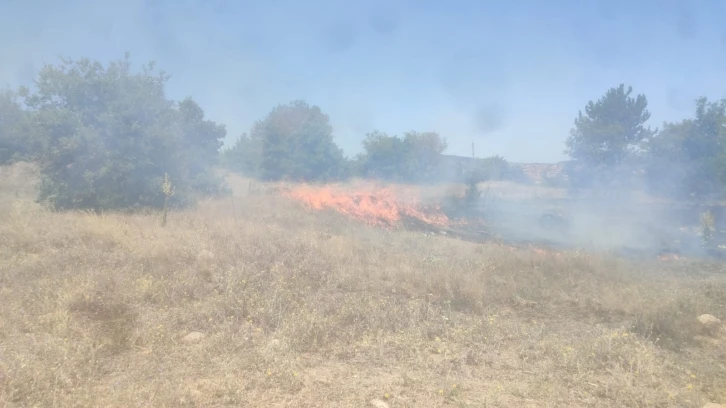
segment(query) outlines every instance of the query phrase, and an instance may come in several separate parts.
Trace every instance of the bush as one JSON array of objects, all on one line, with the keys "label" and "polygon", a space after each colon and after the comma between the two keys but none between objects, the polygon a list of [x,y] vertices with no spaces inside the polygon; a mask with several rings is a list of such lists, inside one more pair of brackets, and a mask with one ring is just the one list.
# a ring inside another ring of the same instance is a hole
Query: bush
[{"label": "bush", "polygon": [[34,142],[29,139],[27,134],[28,118],[27,112],[23,108],[20,103],[17,93],[10,90],[4,90],[0,92],[0,164],[9,164],[15,162],[28,160],[36,151]]},{"label": "bush", "polygon": [[509,171],[510,166],[505,159],[500,156],[494,156],[490,157],[477,159],[476,167],[473,171],[474,173],[472,176],[476,178],[479,182],[496,180],[500,180],[504,179]]},{"label": "bush", "polygon": [[56,209],[87,209],[96,211],[145,207],[160,208],[164,207],[164,195],[161,188],[166,172],[176,188],[176,193],[169,204],[173,206],[190,205],[199,196],[224,192],[219,179],[213,175],[211,167],[216,163],[221,140],[226,134],[225,127],[204,119],[204,111],[189,97],[178,104],[165,98],[165,84],[169,76],[154,72],[154,64],[150,63],[137,73],[132,72],[128,53],[123,60],[113,61],[106,66],[86,59],[77,61],[65,60],[58,66],[48,65],[39,72],[35,93],[26,95],[25,101],[33,117],[32,137],[39,142],[38,163],[41,175],[38,200],[46,202]]},{"label": "bush", "polygon": [[403,138],[396,136],[391,136],[381,132],[375,131],[368,134],[363,142],[365,153],[359,156],[357,160],[357,166],[362,176],[390,180],[413,182],[421,182],[435,180],[441,155],[448,145],[447,141],[435,132],[407,132]]},{"label": "bush", "polygon": [[645,147],[644,162],[646,180],[651,192],[677,198],[697,201],[720,200],[726,195],[726,135],[726,99],[710,102],[705,98],[699,98],[696,102],[695,116],[675,123],[664,123],[663,128]]},{"label": "bush", "polygon": [[281,180],[285,179],[309,181],[342,179],[349,176],[349,166],[341,150],[335,143],[328,115],[324,114],[319,107],[309,105],[303,101],[296,101],[275,107],[263,120],[256,122],[248,135],[244,135],[229,149],[224,152],[224,163],[228,168],[266,180]]}]

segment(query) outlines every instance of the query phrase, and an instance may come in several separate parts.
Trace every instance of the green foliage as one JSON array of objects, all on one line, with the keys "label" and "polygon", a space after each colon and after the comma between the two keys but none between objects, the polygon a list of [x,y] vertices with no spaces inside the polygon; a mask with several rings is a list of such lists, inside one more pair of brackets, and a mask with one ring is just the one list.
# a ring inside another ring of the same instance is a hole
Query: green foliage
[{"label": "green foliage", "polygon": [[181,180],[188,180],[190,189],[198,194],[209,196],[223,194],[229,192],[220,176],[214,176],[211,170],[212,166],[219,164],[219,150],[223,145],[222,141],[226,136],[226,129],[224,125],[205,119],[205,114],[201,107],[191,98],[187,97],[178,103],[176,115],[177,125],[175,129],[181,139],[177,159],[180,164]]},{"label": "green foliage", "polygon": [[647,185],[652,192],[669,196],[676,196],[682,193],[687,197],[689,193],[681,190],[686,179],[689,165],[685,164],[689,161],[682,148],[693,129],[693,120],[689,119],[676,123],[664,123],[661,131],[646,145],[645,164]]},{"label": "green foliage", "polygon": [[463,177],[455,181],[467,183],[472,179],[477,182],[496,181],[506,180],[521,183],[528,183],[530,180],[519,166],[508,163],[504,158],[498,155],[488,157],[472,159],[462,162],[463,168],[460,168],[459,172]]},{"label": "green foliage", "polygon": [[162,208],[166,199],[160,188],[165,173],[175,180],[176,192],[169,205],[187,205],[200,195],[222,192],[221,185],[210,170],[217,159],[217,152],[226,133],[224,126],[205,120],[203,112],[195,102],[188,98],[178,104],[165,97],[165,86],[168,76],[163,72],[155,72],[153,63],[143,66],[140,72],[132,72],[128,53],[124,59],[110,62],[105,68],[101,63],[87,59],[76,61],[63,59],[60,65],[46,65],[38,75],[35,92],[26,96],[25,101],[33,116],[32,138],[39,142],[38,164],[42,173],[38,200],[47,202],[56,209],[90,209],[95,211],[143,207]]},{"label": "green foliage", "polygon": [[476,163],[466,178],[472,178],[479,182],[499,180],[507,179],[510,173],[514,173],[517,170],[512,166],[501,156],[496,155],[489,157],[475,159]]},{"label": "green foliage", "polygon": [[431,180],[435,175],[440,159],[441,154],[448,148],[448,141],[435,132],[419,132],[411,131],[404,134],[403,145],[406,156],[408,179],[414,181],[424,181]]},{"label": "green foliage", "polygon": [[[105,65],[86,59],[45,66],[39,73],[34,90],[0,91],[0,164],[33,158],[41,169],[39,200],[48,202],[56,209],[78,208],[100,210],[142,207],[164,208],[191,204],[199,196],[225,193],[224,182],[210,170],[220,161],[219,149],[226,134],[225,126],[206,119],[203,109],[190,97],[177,103],[165,97],[165,85],[169,77],[149,63],[134,73],[128,56]],[[697,100],[694,118],[664,125],[660,131],[645,126],[650,117],[645,94],[633,95],[632,88],[622,84],[609,89],[599,100],[591,101],[579,112],[566,143],[566,152],[574,160],[568,163],[561,178],[547,180],[548,185],[592,186],[594,182],[612,187],[637,183],[641,173],[652,191],[668,195],[695,199],[722,198],[726,190],[726,99],[710,103],[705,97]],[[480,194],[476,183],[492,180],[527,181],[522,170],[499,156],[477,159],[442,156],[449,143],[436,132],[406,132],[401,137],[377,131],[367,134],[362,144],[364,152],[349,162],[334,141],[330,118],[318,108],[300,100],[276,107],[221,154],[221,164],[233,170],[266,180],[329,181],[353,175],[406,182],[454,181],[466,183],[472,201]],[[164,186],[174,179],[174,194],[166,195]]]},{"label": "green foliage", "polygon": [[699,200],[711,198],[715,199],[723,197],[726,184],[726,99],[711,103],[705,98],[699,98],[696,102],[695,118],[687,119],[677,123],[665,123],[662,130],[646,145],[645,166],[648,184],[654,192],[676,197],[691,198]]},{"label": "green foliage", "polygon": [[386,134],[378,131],[367,134],[363,143],[364,153],[358,157],[358,168],[363,176],[391,180],[414,182],[428,181],[434,179],[440,160],[441,153],[448,147],[447,141],[435,132],[417,132],[413,131],[405,133],[403,138]]},{"label": "green foliage", "polygon": [[479,187],[479,181],[475,174],[467,178],[465,183],[466,185],[464,194],[463,199],[464,204],[470,207],[475,205],[481,197],[482,193],[481,189]]},{"label": "green foliage", "polygon": [[221,164],[226,168],[236,172],[251,176],[257,176],[261,160],[261,154],[262,144],[254,142],[246,132],[240,136],[230,147],[222,151],[221,158]]},{"label": "green foliage", "polygon": [[164,201],[161,226],[163,227],[166,226],[167,222],[169,206],[169,200],[173,197],[175,193],[175,189],[171,182],[167,173],[165,173],[162,185],[161,190],[164,196]]},{"label": "green foliage", "polygon": [[405,149],[403,139],[396,136],[390,136],[384,132],[375,131],[366,135],[363,143],[363,147],[366,152],[358,157],[360,164],[360,170],[362,175],[369,177],[394,180],[392,179],[406,178],[408,169]]},{"label": "green foliage", "polygon": [[21,160],[28,160],[35,152],[35,144],[26,136],[28,135],[27,128],[30,124],[28,114],[23,108],[19,101],[18,94],[10,90],[2,90],[0,93],[0,164],[6,164]]},{"label": "green foliage", "polygon": [[328,115],[324,114],[319,107],[309,105],[303,101],[295,101],[289,104],[276,106],[264,119],[256,122],[248,135],[244,135],[229,149],[224,154],[224,162],[228,167],[265,180],[279,180],[286,179],[310,181],[339,179],[348,176],[348,165],[341,149],[335,144]]},{"label": "green foliage", "polygon": [[596,102],[591,101],[586,105],[584,114],[580,111],[566,143],[566,153],[573,159],[582,163],[588,174],[580,173],[579,182],[588,183],[595,180],[608,184],[614,179],[612,171],[622,166],[627,166],[637,154],[642,144],[647,142],[656,132],[645,126],[650,117],[650,113],[647,109],[647,98],[642,94],[632,97],[632,87],[627,88],[622,84],[617,87],[611,88]]}]

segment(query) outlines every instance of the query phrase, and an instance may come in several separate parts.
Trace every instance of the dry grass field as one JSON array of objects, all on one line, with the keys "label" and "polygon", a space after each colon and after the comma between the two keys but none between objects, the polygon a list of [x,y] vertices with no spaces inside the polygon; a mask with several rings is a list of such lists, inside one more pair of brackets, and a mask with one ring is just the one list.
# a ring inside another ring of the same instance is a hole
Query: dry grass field
[{"label": "dry grass field", "polygon": [[170,214],[167,227],[161,228],[159,214],[125,214],[50,213],[32,202],[32,168],[18,165],[0,170],[0,407],[510,407],[700,407],[709,402],[726,403],[726,335],[704,332],[696,317],[705,313],[726,319],[726,270],[725,265],[688,260],[636,262],[580,252],[561,252],[473,243],[411,231],[370,227],[336,213],[312,211],[263,185],[251,189],[245,180],[231,179],[236,197],[201,203],[196,209]]}]

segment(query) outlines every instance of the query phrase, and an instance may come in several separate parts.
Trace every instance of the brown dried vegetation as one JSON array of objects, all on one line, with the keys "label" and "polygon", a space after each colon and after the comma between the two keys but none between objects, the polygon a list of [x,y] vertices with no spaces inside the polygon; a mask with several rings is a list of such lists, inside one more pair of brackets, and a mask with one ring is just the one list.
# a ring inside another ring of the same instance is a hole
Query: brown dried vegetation
[{"label": "brown dried vegetation", "polygon": [[[167,227],[161,228],[159,214],[132,215],[47,212],[29,199],[30,179],[18,166],[0,172],[0,406],[155,407],[234,406],[361,407],[376,399],[395,407],[513,407],[683,407],[726,401],[726,370],[722,345],[694,340],[700,313],[726,318],[726,286],[722,265],[691,263],[685,261],[637,263],[578,252],[559,254],[470,243],[444,237],[366,227],[335,214],[311,212],[276,193],[249,189],[246,181],[234,180],[236,198],[203,203],[193,211],[169,213]],[[183,337],[199,331],[192,341]]]}]

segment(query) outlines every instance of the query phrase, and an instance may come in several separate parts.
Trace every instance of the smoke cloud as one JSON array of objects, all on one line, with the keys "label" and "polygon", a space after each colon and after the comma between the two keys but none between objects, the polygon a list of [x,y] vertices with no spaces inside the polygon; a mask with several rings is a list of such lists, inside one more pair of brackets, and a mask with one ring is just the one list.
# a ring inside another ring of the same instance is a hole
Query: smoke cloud
[{"label": "smoke cloud", "polygon": [[[500,155],[512,162],[556,162],[566,159],[563,146],[577,112],[609,88],[623,82],[648,96],[653,126],[691,116],[694,97],[722,98],[726,83],[721,67],[726,66],[725,37],[720,17],[726,12],[726,5],[716,2],[602,1],[563,5],[532,1],[521,3],[456,2],[446,6],[435,2],[375,1],[355,4],[321,0],[301,3],[288,0],[272,3],[187,0],[71,1],[5,1],[0,19],[1,86],[31,85],[40,67],[64,57],[87,57],[105,62],[129,52],[138,66],[152,59],[173,77],[167,90],[171,99],[193,96],[210,119],[228,126],[227,146],[277,105],[301,99],[321,107],[331,118],[337,142],[350,157],[359,152],[366,133],[376,130],[399,135],[411,130],[437,132],[449,140],[448,154],[470,157],[472,141],[478,157]],[[658,234],[639,224],[656,224],[656,216],[669,218],[676,229],[675,217],[651,209],[627,212],[636,199],[602,196],[561,204],[571,216],[567,237],[533,225],[549,208],[533,201],[516,208],[511,202],[494,209],[504,217],[513,212],[509,227],[514,235],[606,246],[615,241],[631,246],[656,245]]]}]

